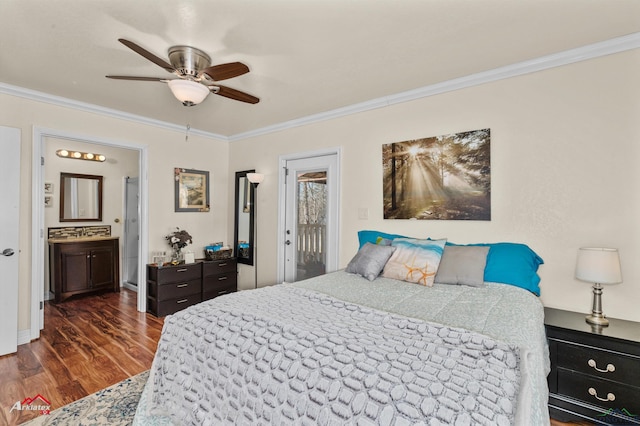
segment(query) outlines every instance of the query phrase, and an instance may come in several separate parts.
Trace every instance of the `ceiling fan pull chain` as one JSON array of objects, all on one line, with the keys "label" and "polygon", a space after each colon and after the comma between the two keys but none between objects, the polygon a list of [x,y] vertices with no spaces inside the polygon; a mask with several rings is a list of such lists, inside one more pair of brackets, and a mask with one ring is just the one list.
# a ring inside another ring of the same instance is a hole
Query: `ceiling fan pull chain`
[{"label": "ceiling fan pull chain", "polygon": [[188,142],[189,132],[190,128],[190,124],[187,124],[186,129],[185,138],[185,142]]}]

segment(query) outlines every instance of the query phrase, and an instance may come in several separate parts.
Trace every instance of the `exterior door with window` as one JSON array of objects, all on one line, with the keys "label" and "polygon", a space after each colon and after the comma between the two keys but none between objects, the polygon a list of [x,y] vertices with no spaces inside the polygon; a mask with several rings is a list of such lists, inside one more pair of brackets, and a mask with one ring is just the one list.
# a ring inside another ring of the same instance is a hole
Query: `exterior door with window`
[{"label": "exterior door with window", "polygon": [[285,179],[284,225],[281,231],[283,246],[282,279],[287,282],[294,282],[337,270],[338,260],[338,154],[330,154],[304,158],[290,159],[285,162]]}]

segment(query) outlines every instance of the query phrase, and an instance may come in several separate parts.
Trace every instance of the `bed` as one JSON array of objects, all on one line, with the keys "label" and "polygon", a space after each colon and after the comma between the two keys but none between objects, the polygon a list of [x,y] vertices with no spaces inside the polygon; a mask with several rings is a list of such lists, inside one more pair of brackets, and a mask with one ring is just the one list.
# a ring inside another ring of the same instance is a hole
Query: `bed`
[{"label": "bed", "polygon": [[[536,294],[537,268],[543,261],[526,246],[473,245],[484,248],[484,260],[480,282],[459,284],[469,280],[469,267],[451,267],[451,256],[444,256],[454,244],[441,242],[442,271],[453,272],[453,276],[433,273],[425,286],[382,272],[400,251],[401,239],[389,238],[390,256],[374,259],[382,264],[379,272],[367,277],[367,268],[354,272],[355,256],[346,269],[304,281],[231,294],[204,302],[167,317],[148,381],[142,395],[133,424],[140,425],[177,424],[183,425],[256,424],[431,424],[542,425],[549,424],[547,376],[550,367],[543,321],[543,307]],[[487,281],[487,277],[515,281],[490,272],[503,267],[502,276],[511,274],[524,263],[531,263],[517,274],[526,282],[518,284]],[[378,253],[382,250],[361,238],[360,256],[369,248]],[[505,247],[509,253],[506,259],[498,256]],[[425,273],[418,274],[417,281],[425,279]],[[522,252],[513,257],[514,246]],[[361,263],[371,266],[370,257]],[[465,257],[456,256],[456,265]],[[467,254],[473,249],[459,249]],[[467,258],[466,266],[475,260]]]}]

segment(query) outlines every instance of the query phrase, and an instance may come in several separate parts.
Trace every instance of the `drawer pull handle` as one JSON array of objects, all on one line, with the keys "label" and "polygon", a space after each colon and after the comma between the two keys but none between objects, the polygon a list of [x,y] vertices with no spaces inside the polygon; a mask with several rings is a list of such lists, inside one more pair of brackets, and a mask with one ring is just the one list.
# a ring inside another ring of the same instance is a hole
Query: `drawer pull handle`
[{"label": "drawer pull handle", "polygon": [[600,401],[604,401],[605,402],[610,401],[614,401],[615,399],[615,395],[612,393],[608,393],[606,398],[602,398],[598,397],[597,392],[594,388],[592,388],[592,387],[588,389],[589,394],[593,396]]},{"label": "drawer pull handle", "polygon": [[183,284],[179,284],[178,283],[177,288],[183,288],[188,286],[188,283],[181,283]]},{"label": "drawer pull handle", "polygon": [[182,299],[175,302],[178,304],[184,303],[188,301],[188,299]]},{"label": "drawer pull handle", "polygon": [[588,365],[596,370],[596,371],[604,373],[613,372],[615,371],[615,366],[612,364],[608,364],[605,369],[599,369],[595,360],[589,358]]},{"label": "drawer pull handle", "polygon": [[224,277],[219,277],[218,280],[219,281],[227,280],[229,278],[226,276],[222,276]]},{"label": "drawer pull handle", "polygon": [[225,290],[218,292],[218,296],[228,293],[229,293],[229,290]]},{"label": "drawer pull handle", "polygon": [[178,269],[177,272],[184,272],[188,271],[188,268],[181,268],[183,269]]},{"label": "drawer pull handle", "polygon": [[227,265],[227,263],[219,263],[218,265],[219,267],[223,267]]}]

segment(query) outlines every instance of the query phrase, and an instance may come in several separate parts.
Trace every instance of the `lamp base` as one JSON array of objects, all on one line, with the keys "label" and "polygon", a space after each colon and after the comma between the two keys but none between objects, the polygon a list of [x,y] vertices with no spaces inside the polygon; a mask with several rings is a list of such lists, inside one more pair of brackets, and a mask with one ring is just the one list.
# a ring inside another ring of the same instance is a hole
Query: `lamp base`
[{"label": "lamp base", "polygon": [[593,298],[592,313],[586,317],[586,322],[590,324],[605,327],[609,325],[609,321],[605,316],[602,310],[602,295],[603,289],[601,283],[594,283],[593,288]]},{"label": "lamp base", "polygon": [[609,324],[609,320],[602,314],[597,314],[593,313],[590,315],[586,316],[586,322],[590,324],[599,326],[604,327],[608,326]]}]

